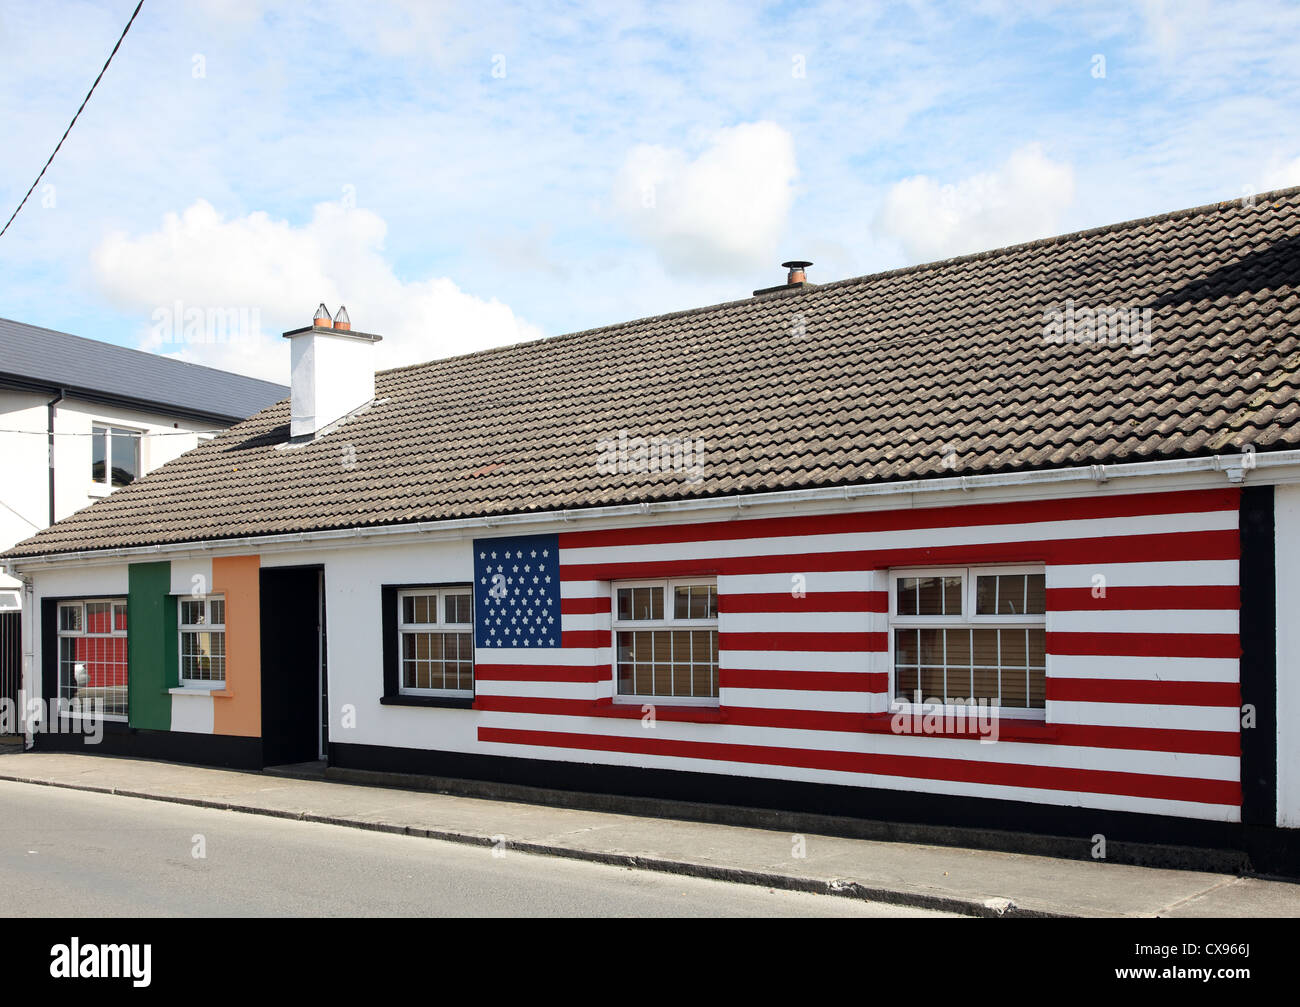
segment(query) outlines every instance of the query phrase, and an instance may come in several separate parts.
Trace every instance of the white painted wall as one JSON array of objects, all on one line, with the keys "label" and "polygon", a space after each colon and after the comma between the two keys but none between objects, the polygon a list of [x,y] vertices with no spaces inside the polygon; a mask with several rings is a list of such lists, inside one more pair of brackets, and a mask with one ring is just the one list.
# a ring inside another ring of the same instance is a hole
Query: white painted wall
[{"label": "white painted wall", "polygon": [[1277,825],[1300,829],[1300,485],[1277,485],[1275,489],[1275,538],[1277,633],[1277,757],[1278,770]]}]

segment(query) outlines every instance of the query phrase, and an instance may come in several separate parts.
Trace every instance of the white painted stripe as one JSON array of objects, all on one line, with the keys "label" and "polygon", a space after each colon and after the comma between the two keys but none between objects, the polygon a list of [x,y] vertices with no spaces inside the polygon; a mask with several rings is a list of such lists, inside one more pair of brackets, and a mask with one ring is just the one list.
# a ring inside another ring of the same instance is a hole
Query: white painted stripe
[{"label": "white painted stripe", "polygon": [[934,547],[1040,541],[1236,529],[1238,520],[1236,510],[1084,520],[1049,521],[1026,524],[996,525],[871,532],[816,534],[790,536],[565,549],[561,557],[562,566],[598,563],[627,563],[763,556],[790,556],[809,553],[842,553],[871,550]]},{"label": "white painted stripe", "polygon": [[720,691],[723,706],[832,712],[867,713],[876,709],[877,693],[786,689],[772,689],[724,687]]},{"label": "white painted stripe", "polygon": [[[795,586],[790,573],[719,575],[719,592],[731,594],[784,594],[793,596],[792,590]],[[820,572],[814,571],[803,575],[805,579],[803,588],[810,602],[818,592],[868,591],[876,589],[872,571],[848,571]]]},{"label": "white painted stripe", "polygon": [[1207,707],[1176,705],[1159,705],[1128,703],[1105,703],[1078,701],[1049,701],[1045,704],[1050,722],[1099,726],[1115,726],[1178,730],[1234,732],[1240,730],[1240,711],[1233,707]]},{"label": "white painted stripe", "polygon": [[723,633],[758,633],[762,632],[805,633],[815,635],[825,633],[853,633],[882,632],[885,628],[885,617],[881,614],[854,612],[832,612],[730,613],[723,611],[719,616],[718,630]]},{"label": "white painted stripe", "polygon": [[576,631],[607,630],[611,629],[611,613],[604,613],[587,615],[567,614],[562,617],[562,627],[564,631]]},{"label": "white painted stripe", "polygon": [[597,683],[505,681],[479,679],[475,684],[476,695],[487,696],[507,696],[587,700],[598,698]]},{"label": "white painted stripe", "polygon": [[1155,681],[1220,682],[1239,682],[1239,661],[1235,659],[1217,658],[1057,655],[1049,654],[1047,658],[1047,677]]},{"label": "white painted stripe", "polygon": [[1046,569],[1046,584],[1047,588],[1082,587],[1093,588],[1095,575],[1104,576],[1106,587],[1155,587],[1173,585],[1209,586],[1237,585],[1239,576],[1239,563],[1234,560],[1196,560],[1109,564],[1049,565]]},{"label": "white painted stripe", "polygon": [[1114,633],[1152,633],[1190,635],[1203,634],[1237,634],[1239,626],[1239,613],[1235,610],[1094,610],[1090,611],[1052,611],[1047,614],[1047,629],[1051,632]]},{"label": "white painted stripe", "polygon": [[610,598],[611,594],[610,586],[608,581],[583,580],[579,581],[562,581],[560,587],[560,595],[561,599],[570,598]]},{"label": "white painted stripe", "polygon": [[731,669],[848,672],[864,672],[877,670],[872,663],[876,658],[875,654],[868,652],[824,652],[735,650],[721,649],[719,653],[720,667]]}]

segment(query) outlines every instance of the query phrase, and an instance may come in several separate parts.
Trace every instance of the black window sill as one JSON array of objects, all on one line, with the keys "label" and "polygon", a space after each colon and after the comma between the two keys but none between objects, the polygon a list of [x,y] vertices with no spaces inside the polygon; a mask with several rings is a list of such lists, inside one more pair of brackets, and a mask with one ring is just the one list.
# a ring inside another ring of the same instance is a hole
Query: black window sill
[{"label": "black window sill", "polygon": [[469,709],[473,707],[474,698],[420,696],[408,695],[387,695],[380,698],[381,705],[462,709]]}]

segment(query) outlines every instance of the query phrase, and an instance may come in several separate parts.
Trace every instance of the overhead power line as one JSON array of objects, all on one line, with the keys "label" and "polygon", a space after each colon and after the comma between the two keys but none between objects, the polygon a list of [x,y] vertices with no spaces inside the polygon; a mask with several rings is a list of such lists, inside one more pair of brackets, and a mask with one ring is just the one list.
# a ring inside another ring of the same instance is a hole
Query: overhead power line
[{"label": "overhead power line", "polygon": [[55,157],[103,76],[139,12],[143,4],[143,0],[139,0],[131,16],[99,74],[68,125],[59,141],[35,180],[29,188],[18,206],[0,231],[0,237],[2,237],[39,183]]}]

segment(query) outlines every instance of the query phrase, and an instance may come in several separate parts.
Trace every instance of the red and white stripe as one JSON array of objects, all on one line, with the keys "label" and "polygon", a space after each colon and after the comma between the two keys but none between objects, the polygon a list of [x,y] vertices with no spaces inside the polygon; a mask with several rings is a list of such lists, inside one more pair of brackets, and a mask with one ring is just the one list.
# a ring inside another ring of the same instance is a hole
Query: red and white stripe
[{"label": "red and white stripe", "polygon": [[[1226,489],[794,517],[669,524],[561,534],[561,649],[479,652],[476,668],[479,748],[486,753],[969,796],[1231,821],[1240,817],[1238,491]],[[1047,575],[1047,722],[1001,722],[1002,740],[986,745],[973,738],[899,735],[889,732],[888,572],[891,568],[1004,563],[1044,565]],[[657,706],[653,728],[643,723],[640,708],[615,705],[609,583],[622,578],[716,575],[719,588],[720,708]],[[1104,577],[1105,597],[1093,597],[1096,576]],[[791,591],[802,576],[802,597]]]}]

